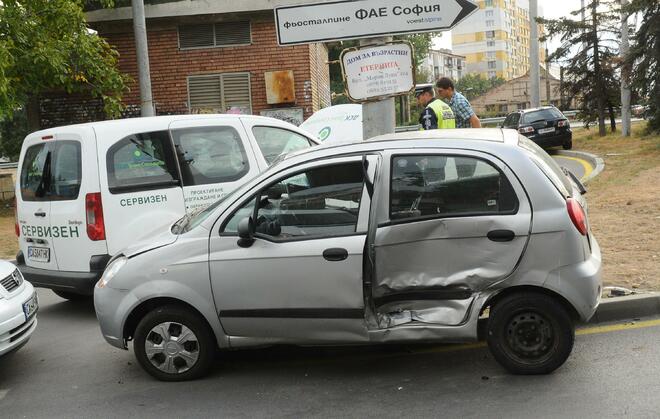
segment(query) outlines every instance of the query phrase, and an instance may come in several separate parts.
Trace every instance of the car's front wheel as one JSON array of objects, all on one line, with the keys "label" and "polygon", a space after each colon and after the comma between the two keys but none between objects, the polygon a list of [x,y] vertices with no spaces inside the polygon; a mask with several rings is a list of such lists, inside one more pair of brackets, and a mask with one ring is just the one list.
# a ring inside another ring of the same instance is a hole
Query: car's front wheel
[{"label": "car's front wheel", "polygon": [[569,314],[560,302],[549,296],[542,294],[525,292],[510,295],[497,302],[491,309],[488,323],[487,340],[491,353],[500,364],[512,373],[525,375],[550,373],[562,365],[571,353],[574,341],[574,324]]},{"label": "car's front wheel", "polygon": [[183,381],[198,378],[208,373],[212,364],[217,346],[212,332],[204,319],[192,310],[176,306],[166,306],[157,308],[150,312],[140,321],[135,332],[134,351],[137,359],[141,366],[152,376],[162,381]]}]

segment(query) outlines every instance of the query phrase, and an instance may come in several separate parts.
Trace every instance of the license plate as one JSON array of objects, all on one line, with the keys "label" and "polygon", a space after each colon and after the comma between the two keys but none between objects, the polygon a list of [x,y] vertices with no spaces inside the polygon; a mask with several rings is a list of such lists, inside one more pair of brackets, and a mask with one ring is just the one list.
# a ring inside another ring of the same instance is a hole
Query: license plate
[{"label": "license plate", "polygon": [[50,260],[50,248],[32,247],[28,247],[28,259],[32,261],[48,263]]},{"label": "license plate", "polygon": [[555,127],[551,127],[549,128],[539,129],[538,132],[539,134],[543,134],[548,133],[555,132]]},{"label": "license plate", "polygon": [[36,292],[35,292],[29,300],[23,303],[23,309],[26,319],[27,320],[37,312],[39,304],[38,303],[38,298]]}]

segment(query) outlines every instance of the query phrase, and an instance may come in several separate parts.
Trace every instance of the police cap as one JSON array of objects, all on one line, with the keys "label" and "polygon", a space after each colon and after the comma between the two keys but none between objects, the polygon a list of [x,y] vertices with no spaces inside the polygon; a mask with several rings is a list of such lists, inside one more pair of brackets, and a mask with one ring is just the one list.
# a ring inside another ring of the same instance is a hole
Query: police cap
[{"label": "police cap", "polygon": [[428,92],[432,94],[433,95],[434,94],[433,85],[431,84],[419,84],[421,85],[416,85],[415,90],[415,97],[419,97],[422,94]]}]

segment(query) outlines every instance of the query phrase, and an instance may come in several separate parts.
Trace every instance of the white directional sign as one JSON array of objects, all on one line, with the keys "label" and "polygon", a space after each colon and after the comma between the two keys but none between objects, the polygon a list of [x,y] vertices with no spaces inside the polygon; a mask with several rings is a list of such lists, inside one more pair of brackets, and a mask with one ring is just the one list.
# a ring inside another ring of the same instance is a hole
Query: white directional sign
[{"label": "white directional sign", "polygon": [[350,99],[354,101],[363,101],[403,94],[411,91],[415,87],[412,46],[408,43],[395,43],[386,45],[357,49],[350,49],[343,52],[341,57],[342,69],[346,84],[346,90]]},{"label": "white directional sign", "polygon": [[276,7],[275,12],[279,45],[287,45],[386,36],[409,33],[440,31],[450,29],[479,7],[470,0],[345,0],[323,3]]}]

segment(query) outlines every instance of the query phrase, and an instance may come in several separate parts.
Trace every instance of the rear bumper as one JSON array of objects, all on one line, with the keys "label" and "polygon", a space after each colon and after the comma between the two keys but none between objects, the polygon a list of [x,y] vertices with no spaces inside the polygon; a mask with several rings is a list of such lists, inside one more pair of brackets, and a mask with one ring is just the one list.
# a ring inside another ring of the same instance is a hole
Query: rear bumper
[{"label": "rear bumper", "polygon": [[538,145],[543,148],[562,146],[572,141],[572,131],[568,130],[568,131],[557,135],[549,136],[543,136],[535,135],[528,138],[534,142]]},{"label": "rear bumper", "polygon": [[102,272],[72,272],[48,270],[33,268],[19,263],[17,266],[25,278],[36,287],[46,288],[56,290],[70,292],[85,295],[92,295],[94,287],[102,275]]}]

